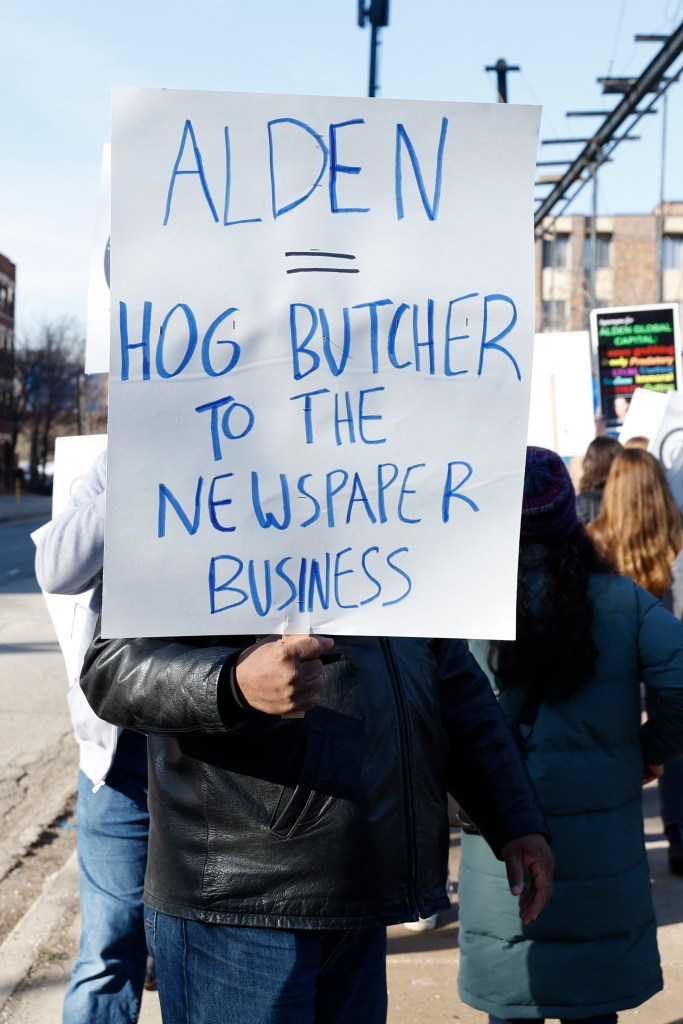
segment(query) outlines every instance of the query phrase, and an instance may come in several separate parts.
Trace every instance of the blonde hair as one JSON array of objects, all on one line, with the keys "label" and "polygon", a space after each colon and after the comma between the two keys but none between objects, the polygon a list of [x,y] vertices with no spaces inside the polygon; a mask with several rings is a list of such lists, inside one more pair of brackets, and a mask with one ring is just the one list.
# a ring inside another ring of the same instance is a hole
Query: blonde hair
[{"label": "blonde hair", "polygon": [[600,513],[587,529],[602,555],[610,561],[620,573],[629,576],[655,596],[661,597],[671,586],[671,567],[683,544],[683,531],[680,514],[669,488],[662,466],[654,456],[639,447],[622,450],[614,459],[606,482]]}]

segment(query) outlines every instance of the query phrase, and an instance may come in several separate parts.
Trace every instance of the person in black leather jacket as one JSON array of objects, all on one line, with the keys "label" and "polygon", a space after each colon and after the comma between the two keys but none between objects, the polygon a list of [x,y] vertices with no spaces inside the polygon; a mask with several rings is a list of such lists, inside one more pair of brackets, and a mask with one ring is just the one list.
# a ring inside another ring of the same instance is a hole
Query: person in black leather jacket
[{"label": "person in black leather jacket", "polygon": [[461,640],[313,636],[95,640],[86,657],[81,684],[91,706],[104,720],[149,733],[151,824],[145,900],[165,1024],[189,1020],[196,1024],[222,1019],[220,1007],[230,1006],[230,1021],[269,1024],[356,1021],[378,1024],[386,1019],[385,926],[447,910],[446,875],[448,849],[447,791],[451,792],[507,867],[511,891],[520,897],[520,917],[533,921],[550,896],[552,868],[545,821],[516,745],[486,679]]}]

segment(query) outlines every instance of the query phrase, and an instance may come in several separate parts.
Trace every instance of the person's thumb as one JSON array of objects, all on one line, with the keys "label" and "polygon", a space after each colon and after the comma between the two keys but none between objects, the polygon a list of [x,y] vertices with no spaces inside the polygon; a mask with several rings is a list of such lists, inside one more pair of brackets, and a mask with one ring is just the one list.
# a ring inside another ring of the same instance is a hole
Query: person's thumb
[{"label": "person's thumb", "polygon": [[522,861],[516,850],[512,849],[505,858],[507,877],[510,890],[513,896],[518,896],[522,894],[524,890],[524,882]]}]

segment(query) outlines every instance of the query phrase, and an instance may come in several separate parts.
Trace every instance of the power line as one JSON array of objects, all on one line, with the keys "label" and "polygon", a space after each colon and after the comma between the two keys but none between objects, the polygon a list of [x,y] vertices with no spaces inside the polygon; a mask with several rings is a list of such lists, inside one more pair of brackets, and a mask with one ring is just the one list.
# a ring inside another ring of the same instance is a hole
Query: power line
[{"label": "power line", "polygon": [[[683,22],[673,34],[668,37],[658,53],[637,79],[622,80],[623,98],[608,115],[590,139],[586,140],[584,147],[549,193],[540,203],[535,213],[534,224],[538,228],[559,203],[565,200],[565,206],[576,196],[583,186],[584,173],[587,169],[594,173],[621,140],[628,137],[631,130],[643,115],[678,77],[665,78],[664,73],[683,51]],[[655,97],[646,109],[638,110],[638,104],[650,93],[654,93]],[[627,126],[624,136],[617,136],[617,131],[630,118],[634,119]],[[579,187],[570,197],[566,198],[570,189],[579,181]],[[611,79],[615,89],[618,80]]]}]

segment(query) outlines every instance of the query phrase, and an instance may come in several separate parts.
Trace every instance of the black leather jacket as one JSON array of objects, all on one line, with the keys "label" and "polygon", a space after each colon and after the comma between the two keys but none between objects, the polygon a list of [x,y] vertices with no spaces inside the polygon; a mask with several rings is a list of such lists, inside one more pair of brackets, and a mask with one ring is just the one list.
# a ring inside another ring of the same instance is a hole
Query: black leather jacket
[{"label": "black leather jacket", "polygon": [[162,913],[209,922],[287,928],[343,928],[393,923],[430,915],[450,906],[445,891],[448,844],[447,787],[478,825],[495,851],[517,835],[546,831],[546,825],[516,745],[483,673],[460,641],[339,637],[325,661],[321,706],[295,721],[240,708],[226,680],[236,655],[256,637],[189,638],[94,641],[85,659],[81,685],[95,712],[107,721],[149,733],[151,824],[145,902]]}]

